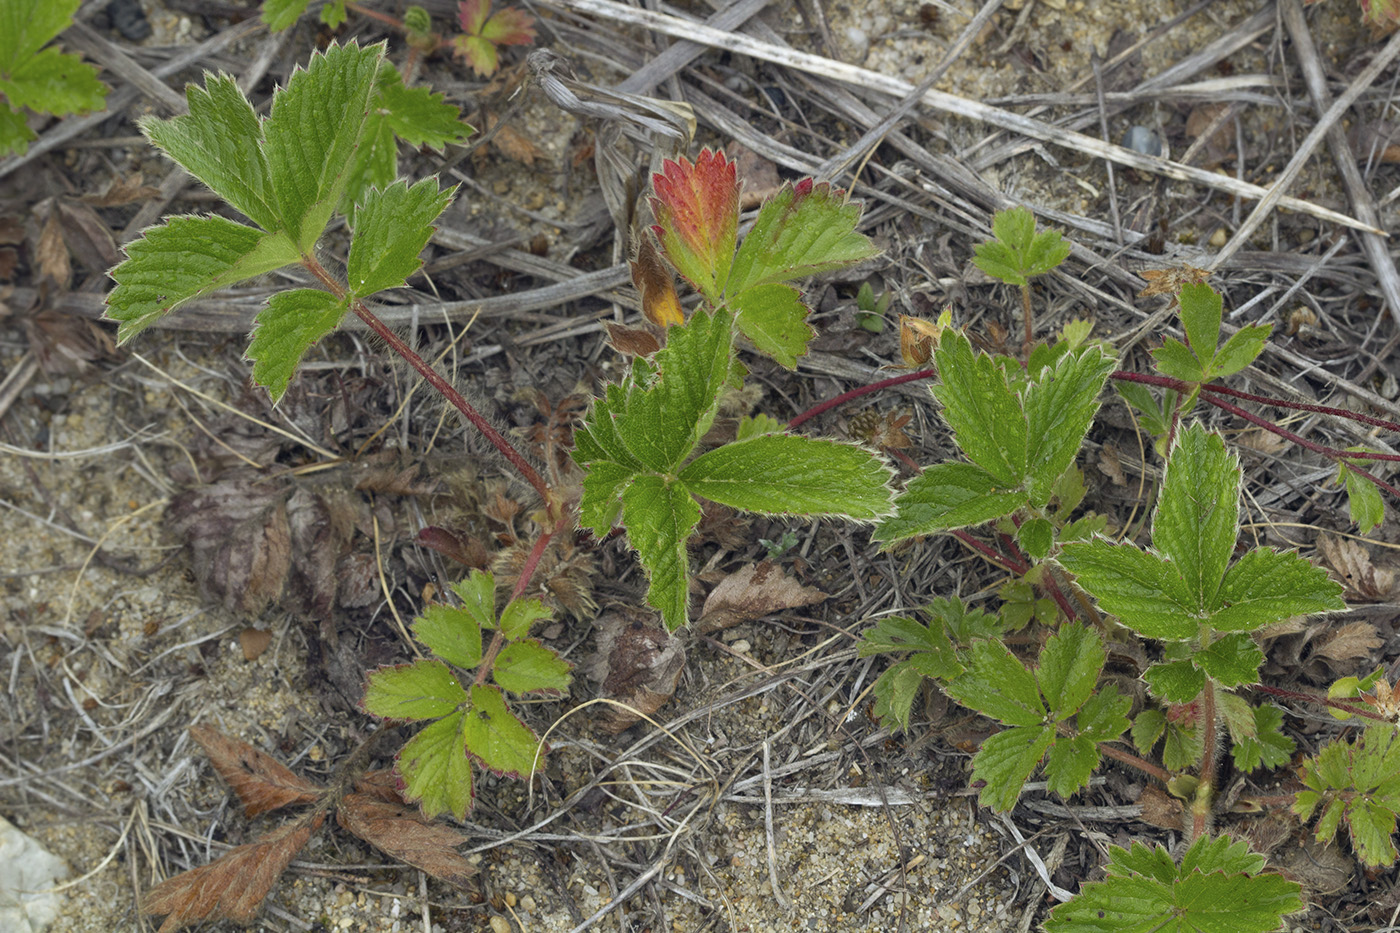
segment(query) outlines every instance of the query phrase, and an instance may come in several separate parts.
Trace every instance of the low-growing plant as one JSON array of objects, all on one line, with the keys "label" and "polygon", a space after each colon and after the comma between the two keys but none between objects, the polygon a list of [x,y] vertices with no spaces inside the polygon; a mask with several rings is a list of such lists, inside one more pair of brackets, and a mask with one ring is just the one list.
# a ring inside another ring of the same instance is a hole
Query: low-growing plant
[{"label": "low-growing plant", "polygon": [[[1363,715],[1370,726],[1355,742],[1333,741],[1302,765],[1303,789],[1287,799],[1303,820],[1320,810],[1316,838],[1329,842],[1345,822],[1360,861],[1369,866],[1392,865],[1400,779],[1395,778],[1397,705],[1379,675],[1343,679],[1324,697],[1260,684],[1260,630],[1293,617],[1344,610],[1341,586],[1298,554],[1260,546],[1238,551],[1242,470],[1220,436],[1182,420],[1200,401],[1223,409],[1336,461],[1356,520],[1367,531],[1381,519],[1380,488],[1395,491],[1360,465],[1387,456],[1322,447],[1236,406],[1229,398],[1322,412],[1400,431],[1399,426],[1354,413],[1250,395],[1217,383],[1247,367],[1265,347],[1269,326],[1246,326],[1221,343],[1222,298],[1191,269],[1172,283],[1187,340],[1168,338],[1153,354],[1158,374],[1126,373],[1080,321],[1067,326],[1055,344],[1035,344],[1025,361],[976,352],[966,336],[947,326],[933,329],[934,396],[965,460],[934,464],[910,480],[874,534],[886,549],[928,533],[949,532],[1013,575],[998,613],[966,608],[960,600],[936,597],[920,619],[883,617],[864,635],[861,654],[898,656],[874,685],[875,712],[906,730],[925,681],[931,678],[951,699],[1002,724],[973,757],[973,778],[983,804],[1008,811],[1035,770],[1043,769],[1048,789],[1066,798],[1084,787],[1106,755],[1138,769],[1183,800],[1188,847],[1177,862],[1163,849],[1112,849],[1105,878],[1054,910],[1047,931],[1141,929],[1269,931],[1303,905],[1298,884],[1265,871],[1265,859],[1215,833],[1224,749],[1240,772],[1282,768],[1291,762],[1296,746],[1283,732],[1283,709],[1251,698],[1275,696],[1329,706],[1340,716]],[[1106,516],[1076,513],[1084,497],[1083,477],[1074,462],[1109,379],[1161,438],[1166,461],[1147,547],[1109,537]],[[978,249],[979,267],[1024,290],[1028,271],[1049,272],[1069,250],[1035,228],[1029,212],[1004,212],[993,225],[999,239]],[[1105,674],[1106,641],[1138,636],[1150,660],[1139,672],[1150,701],[1130,717],[1133,704]],[[1034,620],[1051,630],[1030,664],[1008,650],[1003,635]],[[990,526],[994,544],[970,533]],[[1159,401],[1147,386],[1166,390]]]},{"label": "low-growing plant", "polygon": [[29,143],[38,137],[26,122],[24,110],[57,115],[79,114],[103,109],[108,88],[98,80],[96,69],[75,56],[47,44],[71,24],[81,0],[0,0],[0,155],[27,152]]}]

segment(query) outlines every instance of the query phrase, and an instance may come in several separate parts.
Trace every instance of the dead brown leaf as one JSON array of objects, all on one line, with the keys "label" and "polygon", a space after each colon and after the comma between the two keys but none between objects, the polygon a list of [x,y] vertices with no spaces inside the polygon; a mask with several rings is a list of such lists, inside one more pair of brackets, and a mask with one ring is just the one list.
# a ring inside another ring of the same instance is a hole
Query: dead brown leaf
[{"label": "dead brown leaf", "polygon": [[441,880],[460,886],[477,873],[476,869],[456,851],[454,847],[470,841],[466,835],[448,827],[425,822],[416,808],[362,794],[350,794],[343,799],[337,811],[337,821],[342,827],[394,858],[416,867]]},{"label": "dead brown leaf", "polygon": [[1138,293],[1138,297],[1149,297],[1159,295],[1175,296],[1185,284],[1203,284],[1211,273],[1184,263],[1181,268],[1171,269],[1145,270],[1139,274],[1149,282],[1149,286]]},{"label": "dead brown leaf", "polygon": [[190,735],[205,751],[215,769],[237,795],[248,816],[252,817],[291,805],[313,803],[323,792],[322,788],[298,776],[271,756],[247,743],[231,737],[208,725],[201,725],[190,728]]},{"label": "dead brown leaf", "polygon": [[742,210],[748,210],[756,207],[779,190],[782,183],[775,163],[761,156],[735,140],[725,147],[727,155],[736,163],[738,176],[743,184],[740,201]]},{"label": "dead brown leaf", "polygon": [[598,719],[600,726],[610,732],[619,733],[660,708],[672,695],[685,664],[686,652],[680,641],[652,621],[650,615],[631,608],[619,608],[602,613],[595,623],[598,634],[598,651],[585,662],[585,673],[593,680],[602,682],[601,691],[604,696],[616,699],[633,709],[627,710],[608,705]]},{"label": "dead brown leaf", "polygon": [[291,568],[292,546],[286,503],[288,491],[284,485],[268,482],[256,471],[239,469],[227,472],[217,481],[176,495],[167,508],[166,516],[174,532],[185,539],[191,549],[193,570],[204,594],[231,609],[255,615],[280,596]]},{"label": "dead brown leaf", "polygon": [[63,289],[71,287],[72,271],[68,249],[63,239],[61,223],[56,212],[51,211],[43,224],[35,252],[35,257],[41,276],[46,277]]},{"label": "dead brown leaf", "polygon": [[1128,482],[1123,470],[1119,454],[1115,446],[1110,443],[1105,443],[1100,449],[1097,468],[1116,485],[1126,487]]},{"label": "dead brown leaf", "polygon": [[1320,535],[1317,543],[1326,560],[1346,587],[1348,599],[1377,599],[1390,593],[1394,587],[1394,572],[1374,567],[1369,554],[1362,546],[1353,540],[1329,535]]},{"label": "dead brown leaf", "polygon": [[457,562],[476,569],[485,569],[491,561],[491,555],[477,538],[437,526],[428,526],[420,530],[418,534],[419,543]]},{"label": "dead brown leaf", "polygon": [[540,149],[533,141],[524,135],[511,124],[507,123],[497,126],[500,117],[490,111],[484,111],[483,115],[484,131],[497,130],[491,142],[496,150],[507,157],[530,167],[540,156]]},{"label": "dead brown leaf", "polygon": [[324,821],[324,813],[311,813],[261,836],[252,843],[235,847],[213,862],[180,874],[157,885],[148,892],[142,903],[143,913],[167,915],[158,933],[169,933],[201,921],[232,920],[241,923],[250,922],[284,870]]},{"label": "dead brown leaf", "polygon": [[1155,785],[1146,785],[1137,802],[1142,809],[1139,819],[1153,826],[1160,828],[1179,832],[1183,830],[1184,807],[1181,800],[1171,796]]},{"label": "dead brown leaf", "polygon": [[241,649],[246,661],[254,661],[264,653],[271,641],[271,634],[268,630],[252,627],[246,627],[239,632],[239,641]]},{"label": "dead brown leaf", "polygon": [[1374,624],[1363,621],[1353,621],[1339,626],[1334,629],[1314,647],[1313,654],[1336,660],[1347,660],[1357,658],[1369,658],[1385,641],[1379,637]]},{"label": "dead brown leaf", "polygon": [[660,349],[660,344],[654,334],[644,329],[628,327],[611,322],[605,322],[609,337],[609,342],[616,351],[624,355],[649,357]]},{"label": "dead brown leaf", "polygon": [[121,206],[138,201],[160,196],[160,189],[144,184],[143,174],[138,171],[128,176],[115,175],[101,193],[81,196],[80,200],[95,207],[112,207]]},{"label": "dead brown leaf", "polygon": [[698,634],[705,634],[788,609],[811,605],[824,601],[828,595],[817,589],[801,585],[774,562],[766,560],[756,564],[747,564],[718,584],[706,599],[697,628]]}]

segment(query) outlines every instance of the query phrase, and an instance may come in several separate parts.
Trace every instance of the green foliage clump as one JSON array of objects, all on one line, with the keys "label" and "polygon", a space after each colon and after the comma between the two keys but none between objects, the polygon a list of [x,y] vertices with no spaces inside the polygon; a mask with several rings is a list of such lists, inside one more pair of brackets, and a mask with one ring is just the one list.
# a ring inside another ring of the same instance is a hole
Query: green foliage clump
[{"label": "green foliage clump", "polygon": [[10,153],[24,154],[36,135],[27,124],[23,110],[59,115],[86,113],[104,108],[107,89],[98,79],[96,69],[75,55],[62,52],[48,43],[71,24],[81,0],[0,0],[0,156]]}]

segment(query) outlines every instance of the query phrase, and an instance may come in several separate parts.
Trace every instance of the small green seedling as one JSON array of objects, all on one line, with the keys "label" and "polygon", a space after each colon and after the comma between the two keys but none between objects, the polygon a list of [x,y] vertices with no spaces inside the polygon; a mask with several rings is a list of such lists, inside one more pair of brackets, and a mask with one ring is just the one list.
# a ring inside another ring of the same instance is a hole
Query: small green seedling
[{"label": "small green seedling", "polygon": [[1028,358],[1033,340],[1033,314],[1029,282],[1030,278],[1050,272],[1069,256],[1071,248],[1058,231],[1043,231],[1037,234],[1034,214],[1028,209],[1019,207],[994,214],[992,227],[994,238],[975,247],[974,264],[986,274],[1019,288],[1022,296],[1024,325],[1024,353]]},{"label": "small green seedling", "polygon": [[56,115],[87,113],[104,108],[107,87],[98,80],[96,69],[76,56],[45,45],[71,24],[81,0],[0,0],[0,156],[10,153],[24,154],[37,135],[27,125],[23,109]]},{"label": "small green seedling", "polygon": [[492,0],[463,0],[459,4],[458,20],[463,33],[452,39],[453,51],[468,64],[478,76],[489,77],[499,69],[499,47],[513,45],[532,45],[535,39],[534,18],[524,11],[509,6],[492,13]]},{"label": "small green seedling", "polygon": [[[462,606],[432,605],[412,625],[413,632],[435,657],[372,671],[362,706],[366,712],[385,719],[429,723],[398,752],[395,768],[404,782],[405,799],[418,803],[427,817],[450,811],[459,821],[471,807],[473,797],[472,764],[519,779],[529,779],[547,751],[532,730],[509,710],[504,693],[561,696],[571,684],[570,664],[528,634],[532,624],[551,615],[538,599],[513,600],[497,615],[495,607],[495,583],[493,575],[474,570],[469,579],[452,586]],[[499,630],[504,646],[491,656],[483,646],[483,631]],[[474,680],[461,673],[475,671]]]},{"label": "small green seedling", "polygon": [[862,283],[856,297],[857,307],[856,319],[858,326],[873,333],[882,333],[885,326],[884,316],[893,298],[893,292],[886,291],[877,298],[869,281]]}]

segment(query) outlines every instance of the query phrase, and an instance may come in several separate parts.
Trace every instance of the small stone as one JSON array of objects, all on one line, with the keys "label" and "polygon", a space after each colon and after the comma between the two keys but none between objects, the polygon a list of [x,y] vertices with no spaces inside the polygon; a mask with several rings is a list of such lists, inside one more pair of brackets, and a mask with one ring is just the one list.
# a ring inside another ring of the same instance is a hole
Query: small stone
[{"label": "small stone", "polygon": [[1226,243],[1228,239],[1228,234],[1224,227],[1218,227],[1212,234],[1208,242],[1210,247],[1217,249],[1222,248]]},{"label": "small stone", "polygon": [[1129,128],[1122,140],[1122,147],[1153,157],[1163,157],[1165,153],[1165,147],[1161,137],[1153,131],[1143,126],[1136,125]]}]

